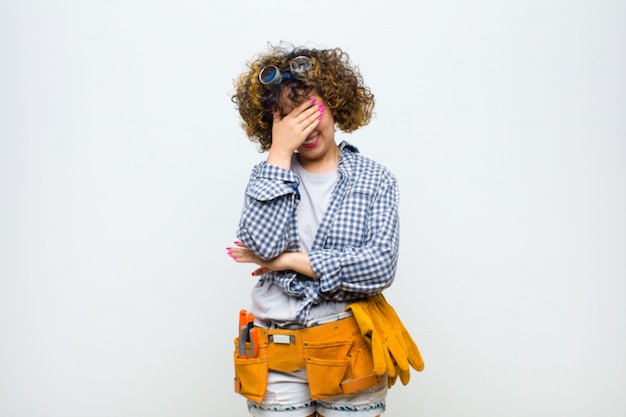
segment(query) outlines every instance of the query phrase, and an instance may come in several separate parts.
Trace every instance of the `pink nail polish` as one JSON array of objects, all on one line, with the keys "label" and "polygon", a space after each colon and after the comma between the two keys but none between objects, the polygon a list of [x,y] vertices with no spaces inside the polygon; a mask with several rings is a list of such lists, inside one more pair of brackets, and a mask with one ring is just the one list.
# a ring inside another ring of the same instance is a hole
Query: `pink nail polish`
[{"label": "pink nail polish", "polygon": [[321,115],[317,117],[317,120],[321,120],[322,119],[322,115]]},{"label": "pink nail polish", "polygon": [[241,243],[239,241],[235,241],[234,243],[235,245],[239,245]]},{"label": "pink nail polish", "polygon": [[317,103],[315,102],[317,101],[316,98],[312,98],[310,101],[311,104]]}]

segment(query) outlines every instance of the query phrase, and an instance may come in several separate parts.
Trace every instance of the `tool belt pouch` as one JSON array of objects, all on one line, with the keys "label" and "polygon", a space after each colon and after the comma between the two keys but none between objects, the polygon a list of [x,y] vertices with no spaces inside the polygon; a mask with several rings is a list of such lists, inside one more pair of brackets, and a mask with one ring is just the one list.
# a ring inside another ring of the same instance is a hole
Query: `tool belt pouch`
[{"label": "tool belt pouch", "polygon": [[358,325],[352,316],[342,320],[307,329],[303,343],[304,354],[312,399],[316,400],[338,395],[349,394],[378,385],[382,382],[382,377],[373,374],[373,361],[369,346],[361,335]]},{"label": "tool belt pouch", "polygon": [[[240,356],[238,346],[238,339],[233,340],[235,345],[234,357],[235,379],[235,392],[253,401],[258,402],[262,401],[266,392],[268,375],[268,369],[267,346],[260,346],[258,357],[254,358],[242,359]],[[249,343],[246,343],[246,349],[249,349]]]},{"label": "tool belt pouch", "polygon": [[263,341],[267,341],[267,345],[269,369],[282,372],[293,372],[306,366],[302,355],[303,343],[302,330],[263,329],[260,334]]}]

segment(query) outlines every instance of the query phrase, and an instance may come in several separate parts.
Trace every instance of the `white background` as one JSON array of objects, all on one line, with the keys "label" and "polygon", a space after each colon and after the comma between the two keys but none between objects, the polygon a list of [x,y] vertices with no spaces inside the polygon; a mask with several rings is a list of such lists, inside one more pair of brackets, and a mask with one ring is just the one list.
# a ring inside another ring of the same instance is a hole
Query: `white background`
[{"label": "white background", "polygon": [[251,267],[232,263],[223,250],[232,242],[250,168],[263,157],[244,135],[228,93],[247,60],[281,40],[321,47],[341,47],[350,54],[377,97],[376,116],[367,128],[344,137],[397,174],[401,189],[401,255],[396,283],[386,293],[420,346],[427,366],[408,386],[396,385],[389,394],[387,417],[626,416],[626,3],[616,0],[444,1],[420,2],[345,0],[307,2],[114,0],[97,2],[25,0],[0,3],[0,417],[246,416],[244,400],[232,392],[232,346],[239,309],[248,305]]}]

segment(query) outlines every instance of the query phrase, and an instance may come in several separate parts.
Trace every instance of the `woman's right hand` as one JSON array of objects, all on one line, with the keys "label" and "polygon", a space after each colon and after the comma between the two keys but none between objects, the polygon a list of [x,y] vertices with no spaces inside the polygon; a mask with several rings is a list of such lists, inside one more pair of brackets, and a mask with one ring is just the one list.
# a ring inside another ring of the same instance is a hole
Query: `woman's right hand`
[{"label": "woman's right hand", "polygon": [[315,97],[306,100],[283,117],[276,112],[274,114],[272,132],[272,142],[267,159],[267,163],[279,166],[286,169],[290,169],[291,156],[302,144],[315,129],[320,122],[321,114],[324,110],[324,104],[320,99]]}]

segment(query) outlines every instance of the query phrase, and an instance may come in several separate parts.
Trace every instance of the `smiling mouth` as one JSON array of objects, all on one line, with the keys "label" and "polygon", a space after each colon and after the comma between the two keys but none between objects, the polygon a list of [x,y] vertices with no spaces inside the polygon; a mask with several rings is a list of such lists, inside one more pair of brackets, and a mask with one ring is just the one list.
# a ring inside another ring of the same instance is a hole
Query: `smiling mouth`
[{"label": "smiling mouth", "polygon": [[303,142],[302,146],[307,147],[311,147],[311,146],[316,144],[319,138],[319,134],[317,134],[313,136],[308,138]]}]

